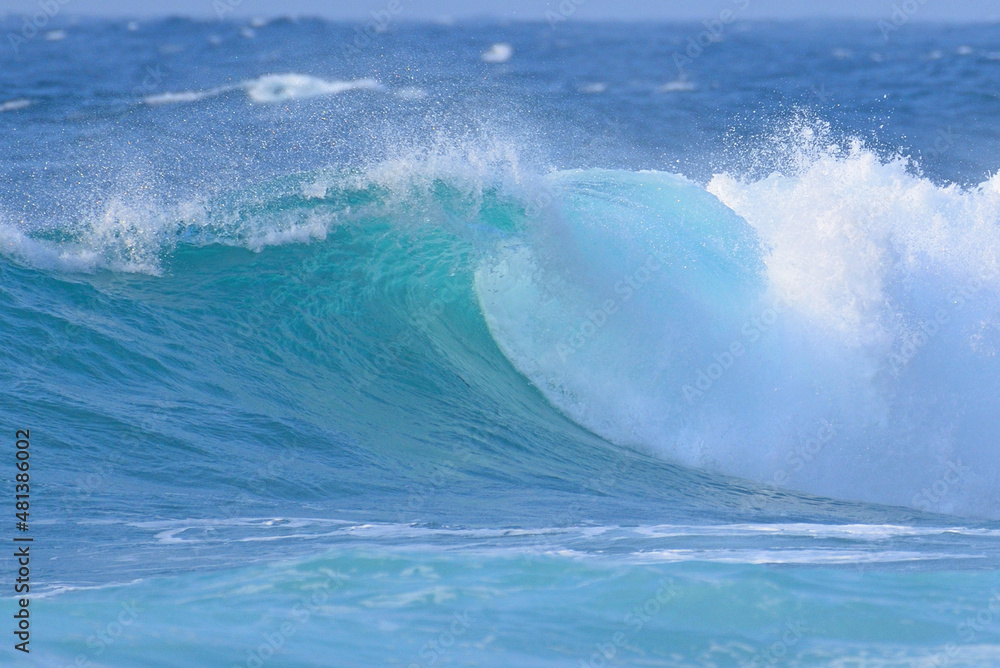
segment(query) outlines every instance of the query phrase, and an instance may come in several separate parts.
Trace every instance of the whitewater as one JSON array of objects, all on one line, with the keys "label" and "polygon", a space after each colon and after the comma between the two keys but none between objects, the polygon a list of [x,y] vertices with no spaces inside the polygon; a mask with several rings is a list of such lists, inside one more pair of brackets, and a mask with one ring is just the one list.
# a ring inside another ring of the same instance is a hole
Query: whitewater
[{"label": "whitewater", "polygon": [[[136,23],[88,20],[66,25],[64,37],[0,55],[0,348],[3,433],[31,427],[35,486],[34,665],[527,665],[991,665],[1000,660],[1000,496],[1000,176],[996,175],[997,66],[989,27],[910,26],[887,44],[866,24],[743,25],[704,53],[681,78],[670,68],[692,25],[405,24],[371,38],[378,45],[347,58],[338,46],[357,27],[312,19],[211,23],[167,19]],[[129,75],[117,81],[95,55],[118,43]]]}]

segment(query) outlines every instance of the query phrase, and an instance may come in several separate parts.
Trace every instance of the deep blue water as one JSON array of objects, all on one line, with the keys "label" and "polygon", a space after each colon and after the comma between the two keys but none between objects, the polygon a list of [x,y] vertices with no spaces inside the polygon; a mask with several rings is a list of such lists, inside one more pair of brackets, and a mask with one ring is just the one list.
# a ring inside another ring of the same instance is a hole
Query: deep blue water
[{"label": "deep blue water", "polygon": [[[0,24],[0,395],[4,498],[13,497],[15,430],[31,431],[32,652],[22,657],[4,626],[3,662],[44,666],[468,666],[995,665],[1000,662],[1000,176],[1000,32],[995,25],[904,25],[886,37],[874,23],[735,23],[694,51],[701,24],[390,23],[383,32],[313,19],[236,22],[71,20],[61,16],[25,40],[20,16]],[[5,550],[3,616],[12,629],[14,561]]]}]

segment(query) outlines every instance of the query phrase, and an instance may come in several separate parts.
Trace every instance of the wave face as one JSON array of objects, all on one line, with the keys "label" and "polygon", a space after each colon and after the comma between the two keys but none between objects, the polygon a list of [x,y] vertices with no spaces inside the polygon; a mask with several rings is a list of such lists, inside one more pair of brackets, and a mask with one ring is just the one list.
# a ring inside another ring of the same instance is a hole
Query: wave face
[{"label": "wave face", "polygon": [[[0,339],[0,420],[5,434],[30,427],[38,495],[32,508],[39,665],[331,665],[704,665],[997,664],[998,480],[998,235],[1000,187],[995,168],[994,36],[989,27],[908,25],[886,43],[869,40],[870,26],[746,25],[711,43],[684,74],[675,72],[673,50],[686,48],[692,27],[583,23],[365,26],[317,20],[52,22],[61,40],[32,39],[0,55]],[[121,67],[109,68],[103,54],[121,52]],[[23,24],[5,18],[4,35]]]},{"label": "wave face", "polygon": [[495,264],[477,273],[477,290],[492,332],[509,359],[560,409],[581,424],[616,443],[649,448],[686,464],[825,495],[896,504],[940,512],[996,516],[999,469],[993,446],[998,437],[998,268],[996,254],[1000,216],[1000,178],[972,188],[940,187],[911,173],[904,159],[886,163],[858,144],[844,151],[821,143],[806,126],[796,170],[755,181],[717,174],[705,189],[666,174],[604,172],[554,175],[559,226],[505,250]]}]

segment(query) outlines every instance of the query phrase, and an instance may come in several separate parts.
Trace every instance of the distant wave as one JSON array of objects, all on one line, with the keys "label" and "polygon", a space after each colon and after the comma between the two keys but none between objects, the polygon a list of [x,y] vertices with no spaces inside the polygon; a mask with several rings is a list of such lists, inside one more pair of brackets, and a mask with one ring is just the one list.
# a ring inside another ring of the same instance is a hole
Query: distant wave
[{"label": "distant wave", "polygon": [[25,98],[19,98],[0,103],[0,112],[19,110],[27,107],[32,104],[32,100]]},{"label": "distant wave", "polygon": [[689,81],[682,79],[671,81],[660,86],[657,90],[662,93],[681,92],[688,92],[696,90],[695,84]]},{"label": "distant wave", "polygon": [[486,51],[481,55],[481,59],[485,62],[490,63],[503,63],[508,61],[513,55],[513,49],[511,45],[506,43],[495,43]]},{"label": "distant wave", "polygon": [[601,94],[607,92],[607,84],[603,82],[591,82],[593,83],[582,84],[577,88],[578,92],[588,94]]},{"label": "distant wave", "polygon": [[170,92],[148,96],[144,98],[145,103],[153,106],[157,105],[194,102],[200,100],[216,96],[234,89],[234,87],[221,87],[212,89],[199,91],[190,91]]},{"label": "distant wave", "polygon": [[169,92],[146,96],[142,101],[151,106],[167,104],[189,103],[213,97],[236,90],[243,90],[254,103],[273,103],[296,99],[304,99],[322,96],[334,95],[353,90],[380,90],[383,86],[377,81],[370,78],[343,81],[339,80],[326,80],[309,75],[289,73],[263,76],[234,85],[194,91]]}]

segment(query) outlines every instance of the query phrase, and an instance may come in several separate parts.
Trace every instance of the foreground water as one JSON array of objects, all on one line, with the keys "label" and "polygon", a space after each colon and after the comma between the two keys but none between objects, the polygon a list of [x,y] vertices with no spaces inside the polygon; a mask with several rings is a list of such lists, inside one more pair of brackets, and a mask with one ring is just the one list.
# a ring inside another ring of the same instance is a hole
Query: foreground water
[{"label": "foreground water", "polygon": [[1,656],[47,666],[612,665],[993,665],[1000,661],[1000,456],[1000,361],[1000,180],[995,177],[1000,54],[995,26],[906,25],[888,34],[872,24],[734,24],[690,60],[679,59],[704,26],[559,23],[440,25],[393,23],[386,32],[313,20],[236,23],[168,19],[149,23],[69,21],[0,54],[0,352],[0,418],[13,462],[15,429],[31,430],[32,652],[27,659],[5,642]]}]

